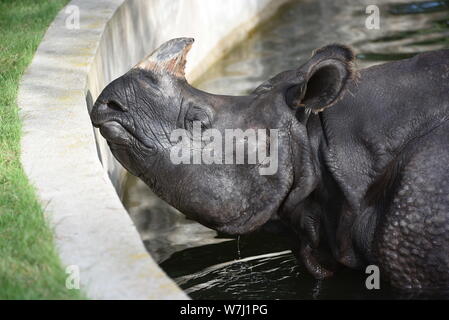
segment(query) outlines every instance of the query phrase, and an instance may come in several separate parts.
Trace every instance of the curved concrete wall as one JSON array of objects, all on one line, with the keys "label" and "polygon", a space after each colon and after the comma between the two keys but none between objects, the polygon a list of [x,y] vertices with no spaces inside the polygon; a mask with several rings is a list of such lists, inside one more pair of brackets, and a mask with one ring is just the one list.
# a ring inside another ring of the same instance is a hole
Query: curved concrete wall
[{"label": "curved concrete wall", "polygon": [[23,121],[22,162],[26,172],[37,191],[55,234],[56,244],[64,265],[79,266],[82,288],[91,299],[182,299],[187,297],[161,270],[146,251],[133,224],[119,199],[124,171],[112,157],[103,140],[92,128],[87,110],[101,91],[110,81],[124,73],[145,55],[168,39],[181,36],[195,37],[196,42],[189,56],[187,75],[190,80],[195,79],[212,63],[246,35],[258,22],[273,13],[284,0],[209,0],[127,0],[74,0],[69,3],[80,10],[80,29],[67,29],[68,14],[63,9],[51,25],[21,83],[18,100]]}]

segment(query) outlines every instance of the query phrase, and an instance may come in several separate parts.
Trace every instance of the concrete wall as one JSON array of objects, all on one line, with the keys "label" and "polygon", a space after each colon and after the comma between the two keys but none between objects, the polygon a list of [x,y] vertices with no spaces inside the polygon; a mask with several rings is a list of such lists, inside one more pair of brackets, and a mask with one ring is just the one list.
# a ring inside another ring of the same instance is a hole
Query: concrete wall
[{"label": "concrete wall", "polygon": [[63,264],[79,266],[82,288],[91,299],[182,299],[187,297],[161,270],[146,251],[133,224],[118,197],[125,173],[112,157],[103,140],[92,128],[87,110],[107,83],[122,74],[149,52],[168,39],[181,36],[195,37],[196,42],[189,56],[187,75],[190,80],[195,79],[213,62],[223,54],[237,41],[241,40],[258,22],[273,13],[284,0],[170,0],[72,0],[69,5],[80,9],[80,29],[67,28],[68,11],[62,10],[51,25],[21,83],[18,100],[23,121],[22,162],[26,172],[36,189],[55,234],[56,244]]}]

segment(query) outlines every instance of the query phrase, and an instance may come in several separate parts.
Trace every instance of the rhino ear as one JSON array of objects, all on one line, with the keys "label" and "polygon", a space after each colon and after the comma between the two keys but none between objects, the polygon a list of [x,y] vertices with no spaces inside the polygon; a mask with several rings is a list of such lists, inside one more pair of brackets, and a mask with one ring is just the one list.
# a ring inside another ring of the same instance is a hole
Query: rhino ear
[{"label": "rhino ear", "polygon": [[161,74],[166,73],[179,77],[184,77],[185,73],[186,57],[194,41],[194,38],[176,38],[166,42],[136,65],[134,68],[150,71]]},{"label": "rhino ear", "polygon": [[289,92],[290,100],[289,105],[294,108],[299,107],[305,107],[315,113],[320,112],[336,103],[344,95],[346,84],[355,77],[354,64],[355,57],[353,51],[348,47],[340,45],[329,45],[315,51],[309,61],[299,68],[299,72],[304,75],[304,82],[293,88],[294,92]]}]

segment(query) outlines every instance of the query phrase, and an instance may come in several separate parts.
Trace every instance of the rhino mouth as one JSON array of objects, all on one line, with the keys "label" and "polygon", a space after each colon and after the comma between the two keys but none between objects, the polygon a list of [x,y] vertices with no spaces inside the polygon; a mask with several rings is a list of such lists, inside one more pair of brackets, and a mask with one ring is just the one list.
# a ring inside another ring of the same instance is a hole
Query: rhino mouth
[{"label": "rhino mouth", "polygon": [[99,128],[101,134],[106,140],[109,146],[112,153],[120,164],[124,167],[132,174],[138,177],[140,177],[144,171],[135,168],[132,164],[133,163],[130,148],[132,145],[131,141],[136,140],[135,136],[121,124],[117,121],[113,120],[109,120],[99,123],[94,123],[95,127]]},{"label": "rhino mouth", "polygon": [[131,135],[126,128],[116,121],[107,121],[98,126],[103,137],[109,142],[119,145],[128,145],[130,142],[130,137]]}]

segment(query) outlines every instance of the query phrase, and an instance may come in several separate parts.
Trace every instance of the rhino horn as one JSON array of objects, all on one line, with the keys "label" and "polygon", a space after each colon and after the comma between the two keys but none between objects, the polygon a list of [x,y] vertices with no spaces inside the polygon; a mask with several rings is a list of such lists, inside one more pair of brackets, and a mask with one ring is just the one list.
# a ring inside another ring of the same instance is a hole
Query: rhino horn
[{"label": "rhino horn", "polygon": [[178,38],[167,41],[140,62],[133,68],[135,68],[158,73],[168,73],[178,77],[184,77],[185,75],[186,56],[195,40],[192,38]]}]

